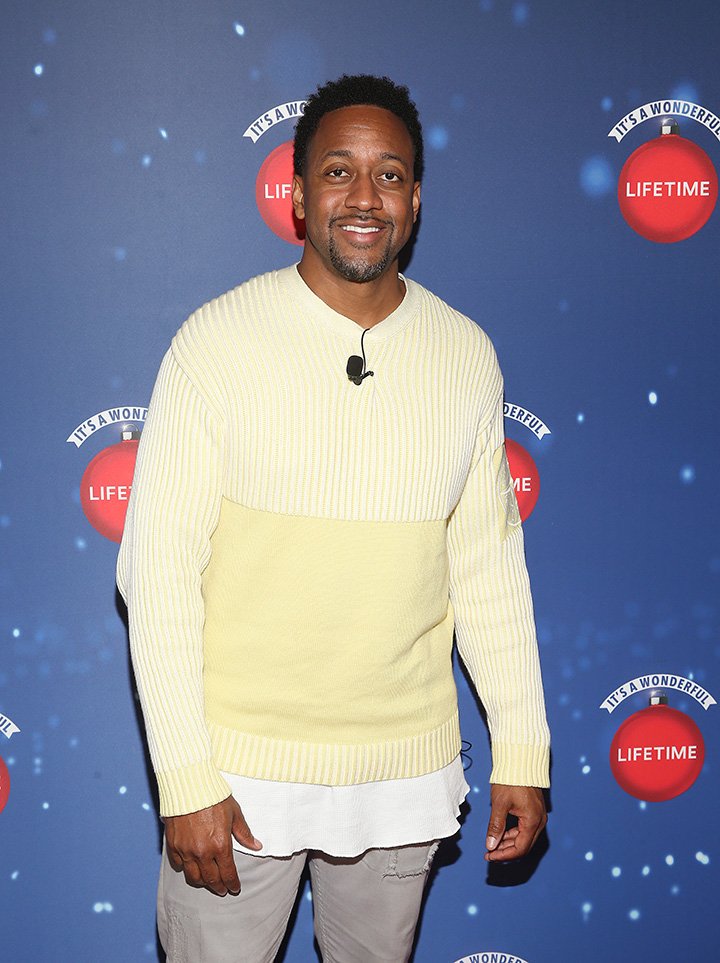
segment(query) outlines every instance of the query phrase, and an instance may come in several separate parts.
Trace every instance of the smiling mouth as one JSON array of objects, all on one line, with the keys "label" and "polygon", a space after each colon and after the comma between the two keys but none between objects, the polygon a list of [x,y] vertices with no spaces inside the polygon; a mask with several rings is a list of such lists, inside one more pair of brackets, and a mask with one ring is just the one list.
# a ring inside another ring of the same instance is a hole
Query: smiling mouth
[{"label": "smiling mouth", "polygon": [[346,232],[361,234],[377,233],[381,231],[381,227],[369,226],[365,226],[365,227],[353,225],[342,225],[341,229]]}]

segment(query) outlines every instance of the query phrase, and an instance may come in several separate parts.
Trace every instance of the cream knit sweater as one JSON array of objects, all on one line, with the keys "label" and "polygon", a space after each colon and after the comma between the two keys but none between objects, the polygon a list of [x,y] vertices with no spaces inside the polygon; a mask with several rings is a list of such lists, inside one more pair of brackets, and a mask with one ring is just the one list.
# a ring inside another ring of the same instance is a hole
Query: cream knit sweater
[{"label": "cream knit sweater", "polygon": [[218,802],[231,793],[219,770],[265,779],[338,785],[419,775],[441,768],[460,751],[457,700],[451,666],[452,631],[489,717],[495,783],[547,786],[549,743],[520,522],[503,444],[502,380],[492,346],[480,328],[410,279],[402,305],[365,335],[365,351],[373,374],[356,387],[344,374],[347,357],[359,353],[361,326],[332,310],[309,290],[294,266],[255,278],[201,308],[180,328],[161,366],[143,432],[118,567],[118,585],[129,606],[131,650],[164,815],[194,811]]}]

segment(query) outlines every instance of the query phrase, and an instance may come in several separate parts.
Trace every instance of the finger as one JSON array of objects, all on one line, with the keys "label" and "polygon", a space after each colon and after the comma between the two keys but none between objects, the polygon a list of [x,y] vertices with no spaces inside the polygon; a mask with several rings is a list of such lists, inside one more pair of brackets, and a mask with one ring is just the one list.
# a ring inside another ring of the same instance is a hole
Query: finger
[{"label": "finger", "polygon": [[236,865],[231,851],[218,857],[216,861],[219,873],[220,880],[225,887],[227,892],[237,895],[241,888]]},{"label": "finger", "polygon": [[202,874],[198,864],[194,859],[183,860],[182,867],[186,881],[189,885],[196,886],[203,886]]},{"label": "finger", "polygon": [[486,840],[486,847],[488,851],[492,851],[497,847],[503,836],[506,830],[506,824],[508,812],[507,808],[494,803],[492,807],[488,825]]},{"label": "finger", "polygon": [[232,830],[232,834],[239,843],[247,848],[257,851],[262,848],[262,843],[254,837],[247,824],[239,806],[237,806],[233,815]]}]

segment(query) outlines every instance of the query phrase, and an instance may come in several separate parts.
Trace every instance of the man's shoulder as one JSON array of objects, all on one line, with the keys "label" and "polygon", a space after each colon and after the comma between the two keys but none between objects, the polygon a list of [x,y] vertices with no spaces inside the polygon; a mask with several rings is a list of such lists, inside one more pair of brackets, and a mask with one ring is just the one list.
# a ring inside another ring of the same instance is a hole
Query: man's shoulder
[{"label": "man's shoulder", "polygon": [[478,352],[482,356],[494,353],[492,342],[485,330],[474,320],[416,281],[406,278],[406,282],[415,288],[416,295],[420,298],[429,329],[444,339],[451,338],[462,351]]},{"label": "man's shoulder", "polygon": [[245,313],[261,309],[266,300],[276,295],[296,270],[295,265],[290,265],[254,276],[207,301],[189,315],[183,326],[219,324],[223,319],[241,320]]}]

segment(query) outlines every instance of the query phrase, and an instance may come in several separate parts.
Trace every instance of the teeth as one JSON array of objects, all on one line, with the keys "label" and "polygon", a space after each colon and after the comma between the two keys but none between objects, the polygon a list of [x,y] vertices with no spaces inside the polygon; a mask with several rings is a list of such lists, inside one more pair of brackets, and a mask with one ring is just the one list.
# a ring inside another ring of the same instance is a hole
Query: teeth
[{"label": "teeth", "polygon": [[352,232],[363,234],[377,232],[381,231],[379,227],[362,227],[351,225],[346,225],[342,226],[342,230]]}]

